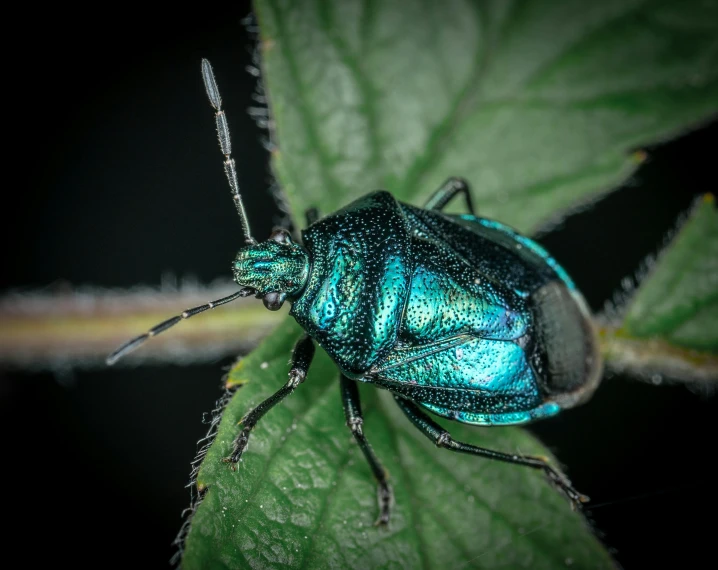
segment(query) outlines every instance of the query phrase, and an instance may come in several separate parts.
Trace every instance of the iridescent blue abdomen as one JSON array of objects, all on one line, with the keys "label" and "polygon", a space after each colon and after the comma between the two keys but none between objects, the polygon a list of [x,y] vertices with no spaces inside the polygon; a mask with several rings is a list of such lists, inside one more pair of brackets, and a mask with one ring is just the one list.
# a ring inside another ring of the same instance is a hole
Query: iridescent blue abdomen
[{"label": "iridescent blue abdomen", "polygon": [[374,192],[309,227],[302,236],[313,261],[307,287],[293,303],[292,315],[325,349],[348,377],[376,384],[412,400],[435,413],[467,423],[487,425],[517,424],[552,415],[589,397],[600,379],[601,364],[586,304],[565,271],[537,243],[496,222],[472,216],[454,216],[401,204],[386,192]]}]

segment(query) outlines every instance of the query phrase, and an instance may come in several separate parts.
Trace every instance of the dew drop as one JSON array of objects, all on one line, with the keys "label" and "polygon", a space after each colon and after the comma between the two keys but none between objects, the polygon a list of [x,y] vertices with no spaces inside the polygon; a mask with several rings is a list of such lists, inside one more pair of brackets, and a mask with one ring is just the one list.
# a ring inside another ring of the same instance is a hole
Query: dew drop
[{"label": "dew drop", "polygon": [[565,559],[565,563],[567,566],[571,566],[573,563],[574,562],[572,558],[571,559],[570,557]]},{"label": "dew drop", "polygon": [[263,369],[267,369],[269,365],[269,363],[265,361],[260,364],[260,368]]},{"label": "dew drop", "polygon": [[655,374],[651,376],[651,382],[655,385],[659,385],[661,384],[663,380],[661,375],[659,374]]}]

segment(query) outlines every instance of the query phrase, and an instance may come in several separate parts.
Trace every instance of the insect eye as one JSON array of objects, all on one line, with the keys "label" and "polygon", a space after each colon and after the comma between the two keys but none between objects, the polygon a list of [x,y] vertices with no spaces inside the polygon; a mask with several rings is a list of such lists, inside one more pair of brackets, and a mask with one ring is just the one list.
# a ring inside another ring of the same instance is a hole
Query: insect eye
[{"label": "insect eye", "polygon": [[292,243],[291,237],[288,231],[282,228],[274,229],[270,235],[269,239],[283,245],[288,245]]},{"label": "insect eye", "polygon": [[266,308],[272,311],[279,310],[282,306],[286,298],[286,293],[271,292],[266,294],[263,298],[263,302]]}]

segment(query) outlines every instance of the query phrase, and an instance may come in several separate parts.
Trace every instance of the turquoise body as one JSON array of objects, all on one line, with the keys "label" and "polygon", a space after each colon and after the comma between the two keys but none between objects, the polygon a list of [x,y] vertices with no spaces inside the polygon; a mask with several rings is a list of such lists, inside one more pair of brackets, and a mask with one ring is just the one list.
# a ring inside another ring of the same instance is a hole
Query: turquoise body
[{"label": "turquoise body", "polygon": [[[291,254],[283,264],[292,264],[289,287],[282,288],[292,306],[290,314],[326,351],[345,375],[357,381],[369,382],[406,397],[434,413],[466,423],[484,425],[518,424],[553,415],[588,398],[600,381],[601,365],[596,339],[585,302],[566,273],[540,245],[497,222],[470,215],[452,215],[402,204],[386,191],[369,194],[302,231],[303,247],[285,240]],[[258,287],[258,273],[265,263],[278,263],[276,252],[262,253],[261,243],[235,263],[235,275],[264,295],[270,292],[276,269],[267,275],[266,286]],[[249,264],[255,269],[252,280],[247,277]]]}]

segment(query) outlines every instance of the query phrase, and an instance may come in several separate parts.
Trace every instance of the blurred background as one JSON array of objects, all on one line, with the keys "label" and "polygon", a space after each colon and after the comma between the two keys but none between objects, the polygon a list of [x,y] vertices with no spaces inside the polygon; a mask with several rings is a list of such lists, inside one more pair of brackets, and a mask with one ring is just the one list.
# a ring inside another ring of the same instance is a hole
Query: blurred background
[{"label": "blurred background", "polygon": [[[240,243],[239,225],[225,182],[211,114],[200,77],[200,58],[208,57],[215,69],[230,122],[243,191],[255,235],[266,235],[280,214],[269,192],[268,156],[260,142],[261,132],[247,113],[256,79],[244,70],[250,64],[253,40],[239,21],[251,10],[248,2],[237,2],[226,8],[175,10],[162,16],[119,10],[102,17],[62,9],[35,19],[24,40],[11,52],[5,85],[9,85],[12,159],[5,162],[2,292],[52,290],[85,285],[126,288],[140,284],[158,286],[166,273],[207,283],[225,275]],[[46,372],[0,371],[0,416],[5,436],[3,477],[12,508],[8,520],[19,540],[7,540],[5,556],[34,565],[68,563],[75,567],[167,567],[182,510],[189,505],[188,475],[198,439],[207,431],[202,421],[221,394],[221,378],[232,357],[207,364]],[[714,529],[703,522],[717,506],[711,470],[718,400],[675,386],[657,386],[613,376],[587,405],[530,428],[560,457],[577,488],[591,496],[590,517],[598,533],[625,568],[685,565],[713,556]],[[713,123],[648,150],[648,159],[626,186],[540,240],[569,271],[596,311],[660,244],[698,194],[716,190],[714,162],[718,127]]]}]

